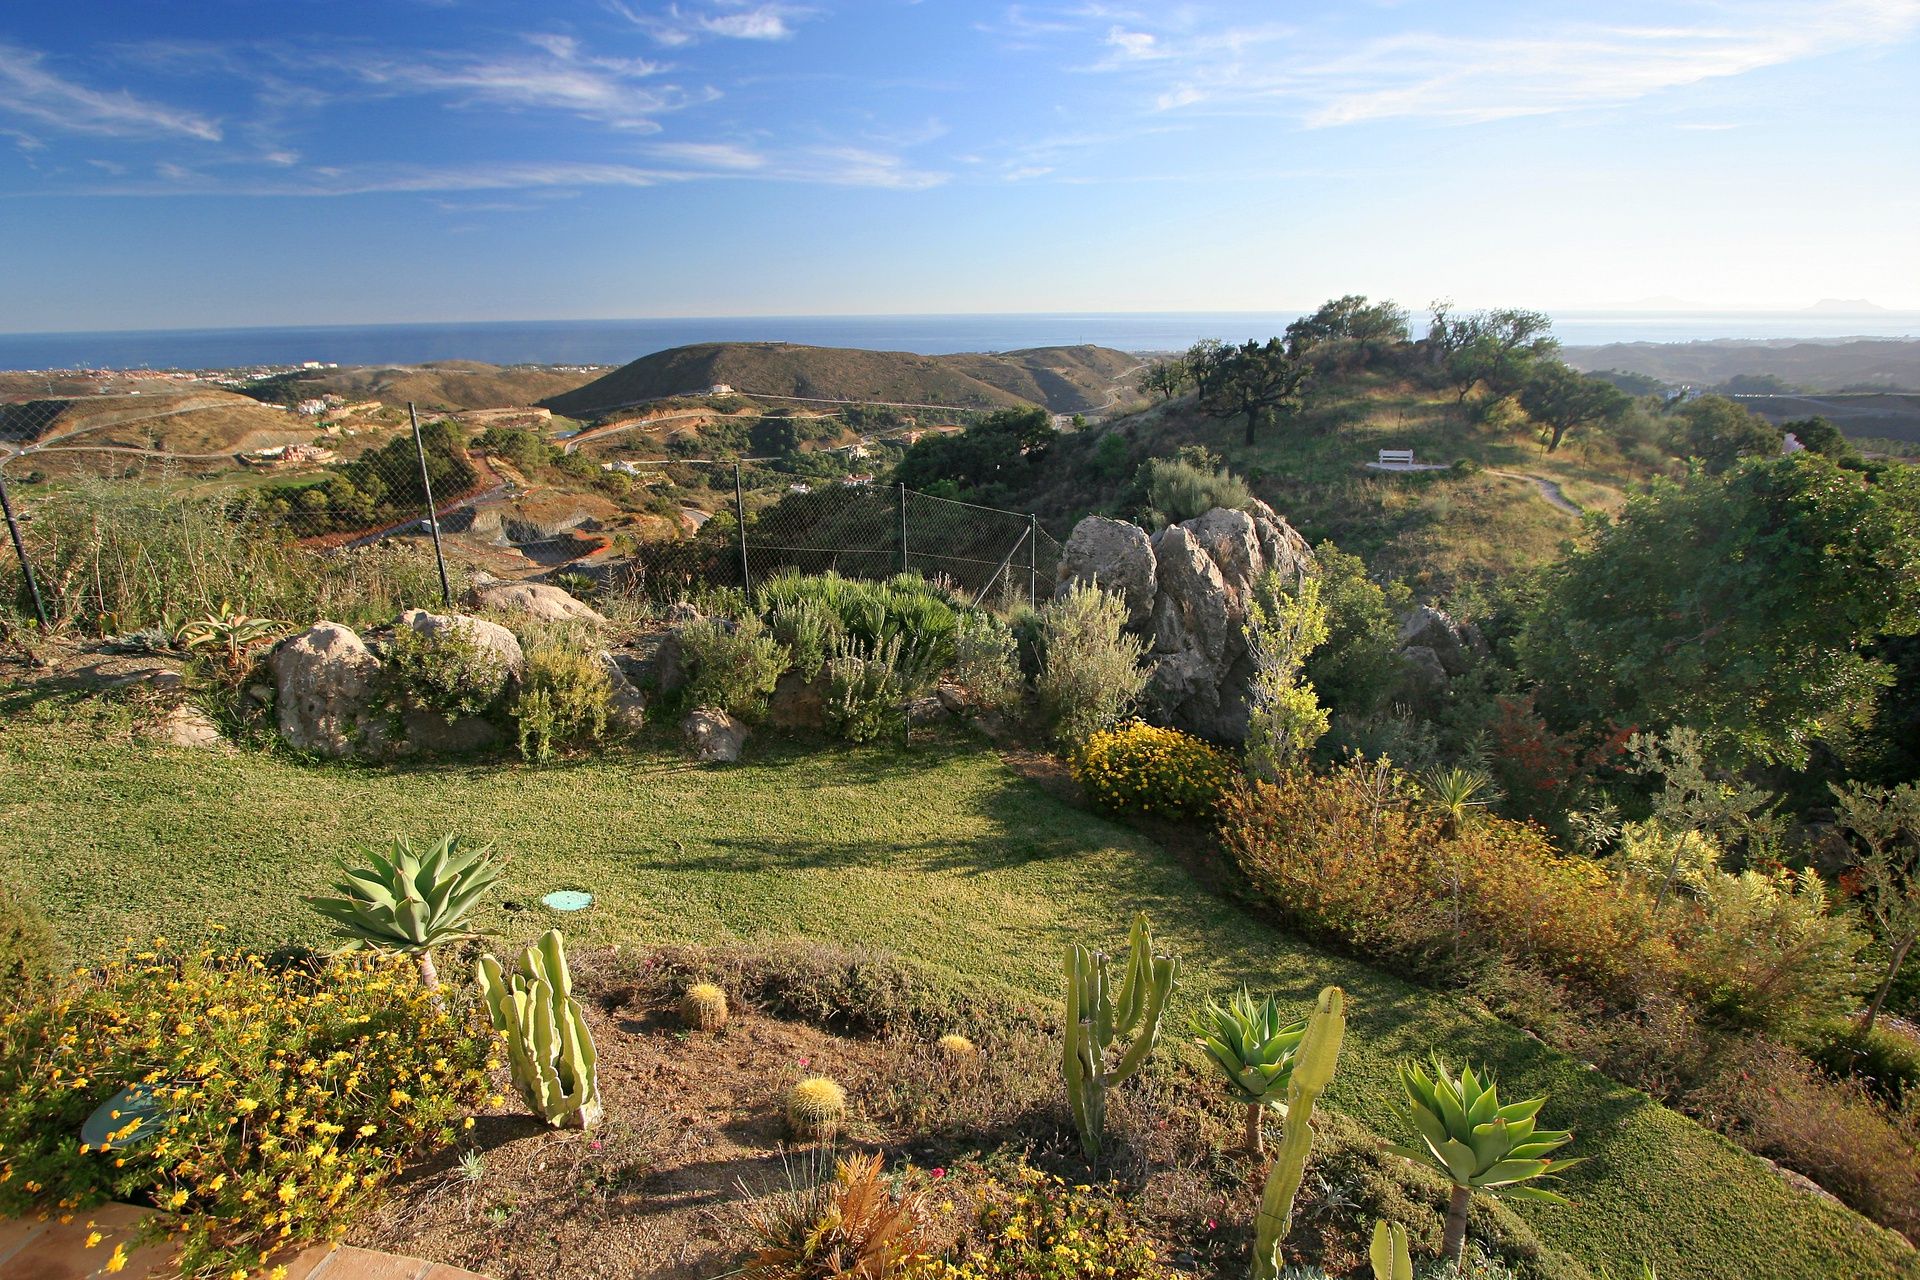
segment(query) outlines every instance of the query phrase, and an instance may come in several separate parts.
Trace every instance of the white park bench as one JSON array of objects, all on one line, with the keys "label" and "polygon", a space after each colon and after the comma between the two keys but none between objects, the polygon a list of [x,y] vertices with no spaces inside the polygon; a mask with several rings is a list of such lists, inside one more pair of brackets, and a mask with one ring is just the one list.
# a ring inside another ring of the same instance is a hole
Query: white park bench
[{"label": "white park bench", "polygon": [[1396,464],[1412,465],[1414,461],[1414,451],[1410,449],[1399,450],[1381,449],[1378,454],[1378,462],[1383,465]]}]

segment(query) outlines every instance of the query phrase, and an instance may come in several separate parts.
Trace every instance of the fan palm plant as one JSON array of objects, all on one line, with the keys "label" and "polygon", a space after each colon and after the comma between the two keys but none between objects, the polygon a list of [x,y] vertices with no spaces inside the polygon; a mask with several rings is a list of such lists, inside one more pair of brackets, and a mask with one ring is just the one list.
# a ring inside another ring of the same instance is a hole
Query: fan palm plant
[{"label": "fan palm plant", "polygon": [[1277,1000],[1271,995],[1257,1003],[1244,988],[1225,1005],[1210,1000],[1205,1009],[1194,1017],[1190,1028],[1226,1080],[1227,1087],[1234,1100],[1246,1107],[1245,1150],[1256,1159],[1265,1151],[1261,1123],[1265,1107],[1282,1108],[1292,1076],[1294,1063],[1307,1026],[1307,1019],[1285,1020]]},{"label": "fan palm plant", "polygon": [[414,956],[427,989],[437,991],[440,984],[431,951],[437,946],[475,936],[465,919],[498,878],[502,865],[490,857],[491,847],[471,844],[456,834],[447,834],[420,852],[404,836],[394,840],[390,854],[372,853],[370,868],[348,869],[334,887],[338,896],[314,896],[303,899],[315,910],[333,921],[346,938],[346,948],[366,947]]},{"label": "fan palm plant", "polygon": [[1443,1240],[1442,1256],[1457,1266],[1463,1250],[1471,1192],[1477,1189],[1493,1194],[1557,1203],[1567,1203],[1558,1193],[1529,1184],[1533,1179],[1554,1175],[1580,1162],[1576,1159],[1552,1159],[1549,1154],[1572,1141],[1572,1133],[1537,1129],[1535,1119],[1546,1099],[1541,1097],[1501,1106],[1493,1078],[1482,1079],[1466,1065],[1457,1077],[1437,1054],[1432,1057],[1432,1074],[1419,1063],[1402,1064],[1399,1073],[1408,1104],[1400,1116],[1420,1134],[1423,1148],[1395,1144],[1389,1149],[1409,1159],[1433,1165],[1452,1182],[1452,1190]]}]

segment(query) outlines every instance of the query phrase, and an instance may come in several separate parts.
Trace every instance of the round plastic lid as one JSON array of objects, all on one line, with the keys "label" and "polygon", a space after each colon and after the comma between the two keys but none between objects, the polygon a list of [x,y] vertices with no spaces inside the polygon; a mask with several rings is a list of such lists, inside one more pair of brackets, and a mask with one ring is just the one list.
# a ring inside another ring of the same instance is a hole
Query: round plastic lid
[{"label": "round plastic lid", "polygon": [[593,895],[589,892],[577,890],[560,890],[546,895],[542,900],[542,904],[553,910],[561,912],[571,912],[583,910],[591,906],[593,902]]},{"label": "round plastic lid", "polygon": [[[104,1149],[110,1142],[115,1149],[123,1149],[156,1136],[173,1112],[162,1104],[152,1091],[142,1086],[134,1086],[117,1092],[98,1107],[81,1126],[81,1140],[94,1149]],[[137,1117],[140,1122],[131,1132],[115,1141],[110,1136],[131,1124]]]}]

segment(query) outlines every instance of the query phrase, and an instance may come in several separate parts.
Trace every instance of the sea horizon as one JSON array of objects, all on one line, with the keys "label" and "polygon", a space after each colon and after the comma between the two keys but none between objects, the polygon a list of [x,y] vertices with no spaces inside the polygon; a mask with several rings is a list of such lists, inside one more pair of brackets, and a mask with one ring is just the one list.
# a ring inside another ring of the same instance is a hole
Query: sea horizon
[{"label": "sea horizon", "polygon": [[[107,369],[217,369],[328,363],[344,365],[416,364],[467,359],[491,364],[618,365],[664,349],[703,342],[775,342],[934,354],[1007,351],[1046,346],[1089,344],[1136,352],[1181,349],[1206,336],[1232,341],[1273,336],[1303,311],[985,313],[813,316],[688,317],[597,320],[491,321],[236,327],[0,334],[0,370]],[[1681,343],[1702,341],[1813,342],[1920,337],[1920,311],[1548,311],[1564,346],[1585,347],[1630,342]],[[1425,326],[1425,313],[1415,312],[1415,330]]]}]

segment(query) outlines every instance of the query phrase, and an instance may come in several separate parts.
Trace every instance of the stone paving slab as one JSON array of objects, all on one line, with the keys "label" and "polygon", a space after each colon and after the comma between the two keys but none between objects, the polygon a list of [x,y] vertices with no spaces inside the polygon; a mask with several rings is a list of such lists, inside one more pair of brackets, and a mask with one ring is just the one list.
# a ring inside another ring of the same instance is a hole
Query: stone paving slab
[{"label": "stone paving slab", "polygon": [[[163,1242],[133,1247],[135,1230],[156,1211],[111,1203],[61,1222],[53,1218],[0,1221],[0,1280],[89,1280],[110,1275],[106,1268],[119,1245],[126,1258],[116,1280],[144,1280],[178,1275],[172,1246]],[[278,1264],[286,1266],[286,1280],[489,1280],[480,1274],[429,1261],[349,1246],[328,1247],[312,1246]],[[95,1233],[100,1238],[90,1246],[87,1242]]]}]

